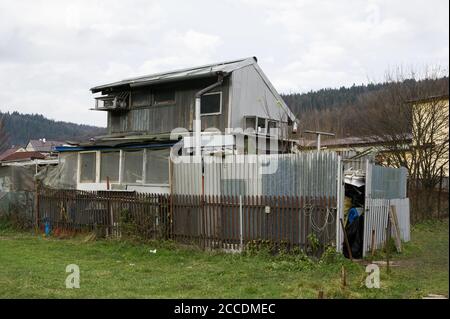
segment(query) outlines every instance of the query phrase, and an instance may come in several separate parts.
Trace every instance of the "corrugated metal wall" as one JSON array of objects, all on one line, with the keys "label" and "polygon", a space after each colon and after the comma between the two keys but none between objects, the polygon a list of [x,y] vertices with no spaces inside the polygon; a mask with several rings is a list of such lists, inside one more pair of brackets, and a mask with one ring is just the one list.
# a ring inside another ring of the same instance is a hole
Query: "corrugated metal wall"
[{"label": "corrugated metal wall", "polygon": [[336,197],[338,157],[335,152],[309,152],[309,153],[281,155],[277,158],[275,157],[269,158],[276,160],[278,168],[273,174],[266,174],[262,175],[262,193],[265,195],[276,195],[280,194],[287,195],[312,196],[319,196]]},{"label": "corrugated metal wall", "polygon": [[175,194],[184,194],[201,195],[202,191],[202,167],[201,163],[191,163],[192,158],[188,156],[186,157],[181,157],[179,163],[173,163],[172,168],[173,172],[172,187],[172,192]]},{"label": "corrugated metal wall", "polygon": [[374,199],[377,198],[389,199],[406,198],[407,178],[407,168],[398,168],[384,167],[372,164],[369,164],[366,180],[367,184],[366,192],[366,196]]},{"label": "corrugated metal wall", "polygon": [[[364,233],[363,256],[365,256],[371,251],[372,233],[373,229],[375,233],[374,243],[375,249],[382,249],[386,239],[386,231],[388,219],[388,214],[390,206],[395,206],[397,217],[399,224],[401,240],[406,242],[410,240],[410,217],[409,200],[408,198],[398,199],[376,199],[368,198],[366,202],[366,207],[364,223]],[[392,228],[391,231],[393,236],[396,229]]]},{"label": "corrugated metal wall", "polygon": [[[237,155],[227,156],[223,159],[214,157],[207,157],[204,162],[204,186],[206,195],[261,195],[312,196],[337,197],[337,179],[339,158],[336,153],[328,152],[309,152],[298,154],[270,155]],[[201,194],[202,172],[200,164],[179,163],[174,165],[174,173],[173,186],[176,194]]]}]

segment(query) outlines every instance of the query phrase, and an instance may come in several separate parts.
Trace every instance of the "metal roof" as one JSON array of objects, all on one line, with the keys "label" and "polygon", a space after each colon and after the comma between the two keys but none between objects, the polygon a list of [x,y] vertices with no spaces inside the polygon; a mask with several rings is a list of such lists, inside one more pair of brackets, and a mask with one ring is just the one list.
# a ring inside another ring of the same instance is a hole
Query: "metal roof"
[{"label": "metal roof", "polygon": [[211,64],[190,68],[182,69],[166,72],[159,73],[126,79],[124,80],[98,86],[91,88],[91,91],[94,93],[110,88],[126,85],[133,87],[166,82],[211,76],[215,76],[217,72],[230,73],[247,65],[256,64],[258,58],[254,57],[241,59]]}]

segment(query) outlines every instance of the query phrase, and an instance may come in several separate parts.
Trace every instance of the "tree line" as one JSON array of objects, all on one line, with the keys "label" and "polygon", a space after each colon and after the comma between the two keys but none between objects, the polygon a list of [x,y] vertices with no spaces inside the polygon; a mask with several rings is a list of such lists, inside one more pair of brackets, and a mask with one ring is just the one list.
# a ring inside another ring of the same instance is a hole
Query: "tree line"
[{"label": "tree line", "polygon": [[25,146],[30,139],[34,139],[45,138],[49,140],[56,140],[60,141],[73,140],[84,140],[94,136],[105,134],[106,130],[105,128],[67,122],[51,120],[39,114],[23,114],[16,112],[8,112],[4,113],[0,112],[0,148],[9,147],[13,145],[18,146]]}]

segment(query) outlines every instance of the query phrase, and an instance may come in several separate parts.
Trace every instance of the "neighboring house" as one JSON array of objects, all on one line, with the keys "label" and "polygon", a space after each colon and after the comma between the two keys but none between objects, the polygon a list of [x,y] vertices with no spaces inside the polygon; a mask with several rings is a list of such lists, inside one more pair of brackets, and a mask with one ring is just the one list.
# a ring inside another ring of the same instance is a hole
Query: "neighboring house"
[{"label": "neighboring house", "polygon": [[[150,192],[169,192],[169,150],[178,140],[178,136],[170,136],[175,128],[181,133],[185,154],[213,152],[224,154],[242,154],[265,150],[269,141],[276,141],[282,152],[289,151],[294,141],[288,138],[296,132],[297,123],[295,117],[259,67],[255,57],[249,58],[133,78],[91,88],[92,93],[97,94],[94,110],[107,112],[107,135],[98,137],[91,141],[68,147],[57,147],[62,162],[69,166],[76,166],[75,184],[78,189],[104,189],[109,186],[114,189],[131,189]],[[239,132],[228,132],[229,128],[243,129]],[[200,123],[201,133],[192,134],[199,131],[195,123]],[[251,142],[256,136],[260,137],[255,145]]]},{"label": "neighboring house", "polygon": [[16,152],[7,156],[6,157],[2,159],[2,163],[15,161],[14,162],[22,161],[26,161],[38,159],[45,159],[46,157],[45,155],[39,152],[31,151],[24,151],[22,152]]},{"label": "neighboring house", "polygon": [[22,152],[26,150],[22,147],[12,147],[8,149],[1,153],[0,154],[0,161],[1,161],[5,158],[12,154],[16,153],[17,152]]},{"label": "neighboring house", "polygon": [[25,150],[29,152],[39,152],[48,156],[52,156],[52,155],[56,154],[55,148],[58,146],[62,146],[66,143],[60,141],[48,140],[44,138],[40,139],[34,140],[29,140],[28,144],[26,145]]},{"label": "neighboring house", "polygon": [[[348,137],[344,138],[331,138],[321,141],[321,150],[328,150],[335,151],[345,159],[348,158],[357,157],[364,154],[371,156],[375,159],[384,157],[391,151],[388,147],[389,141],[378,138],[364,137]],[[299,143],[301,147],[308,150],[312,149],[316,149],[316,140],[304,140]],[[404,147],[409,148],[412,142],[412,137],[410,136],[404,140]],[[397,140],[395,144],[398,144]]]},{"label": "neighboring house", "polygon": [[414,100],[407,102],[412,106],[413,124],[413,139],[412,144],[414,147],[429,148],[427,160],[429,161],[429,165],[435,165],[443,168],[443,176],[449,178],[449,94],[446,95],[433,96]]}]

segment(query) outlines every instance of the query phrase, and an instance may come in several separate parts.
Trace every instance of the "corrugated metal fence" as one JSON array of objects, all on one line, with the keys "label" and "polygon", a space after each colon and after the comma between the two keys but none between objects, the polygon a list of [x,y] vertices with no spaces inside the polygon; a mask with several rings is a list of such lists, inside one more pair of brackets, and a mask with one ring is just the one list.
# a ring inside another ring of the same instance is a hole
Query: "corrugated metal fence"
[{"label": "corrugated metal fence", "polygon": [[298,154],[268,155],[232,155],[221,158],[213,156],[205,157],[203,164],[197,163],[188,163],[193,157],[182,158],[182,163],[173,163],[173,190],[175,194],[193,195],[202,194],[202,177],[203,179],[204,195],[274,195],[297,196],[337,196],[337,182],[339,158],[335,152],[309,152]]},{"label": "corrugated metal fence", "polygon": [[[408,198],[398,199],[375,199],[369,198],[367,200],[367,204],[364,221],[364,240],[363,257],[371,250],[372,236],[374,232],[374,246],[376,250],[382,248],[386,240],[386,231],[388,223],[388,214],[391,205],[395,207],[400,230],[400,239],[406,242],[410,240],[410,223],[409,200]],[[392,227],[392,236],[395,230]]]}]

